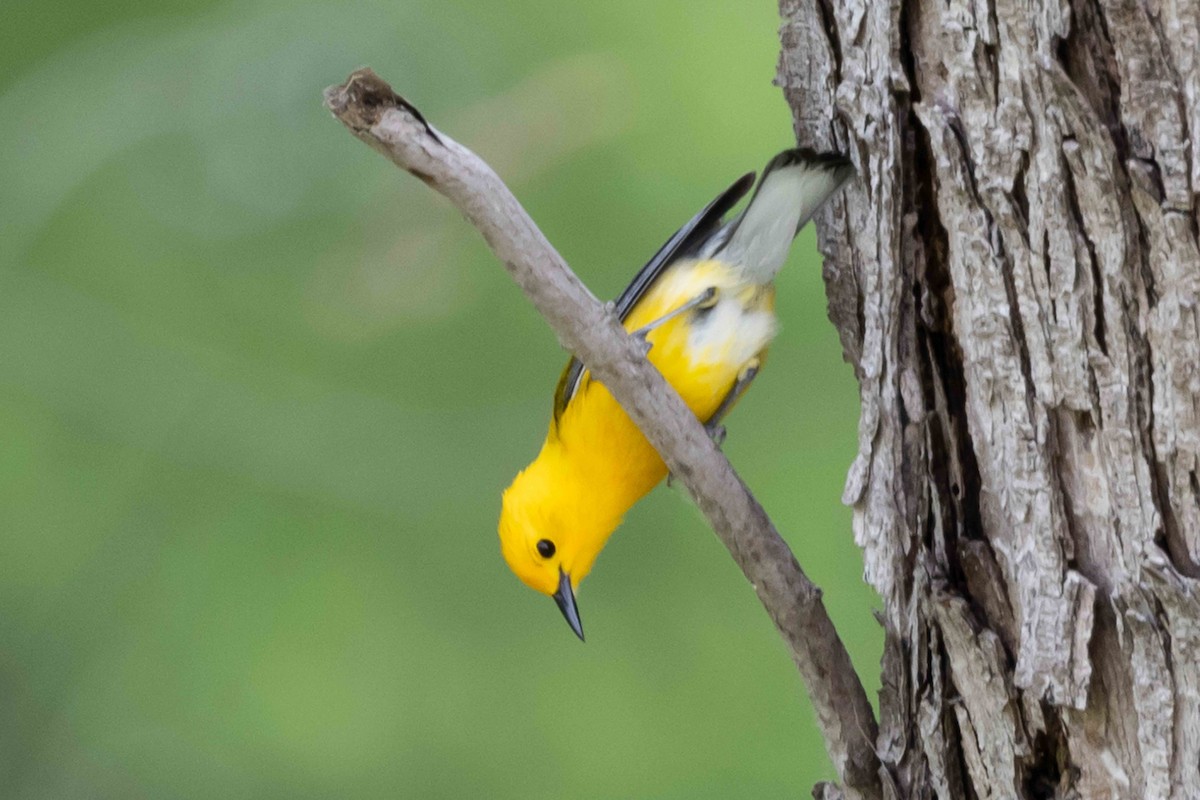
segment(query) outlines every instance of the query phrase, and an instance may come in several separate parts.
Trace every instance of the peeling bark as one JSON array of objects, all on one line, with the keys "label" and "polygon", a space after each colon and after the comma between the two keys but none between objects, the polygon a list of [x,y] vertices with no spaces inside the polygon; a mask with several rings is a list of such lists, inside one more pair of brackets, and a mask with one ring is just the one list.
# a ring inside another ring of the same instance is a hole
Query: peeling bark
[{"label": "peeling bark", "polygon": [[1200,161],[1191,144],[1200,138],[1200,3],[1195,0],[948,0],[781,0],[783,49],[778,73],[801,144],[851,153],[861,177],[818,219],[831,317],[860,385],[859,445],[842,499],[854,509],[854,534],[864,553],[866,578],[883,596],[886,635],[878,742],[886,795],[917,798],[1200,798],[1200,276]]}]

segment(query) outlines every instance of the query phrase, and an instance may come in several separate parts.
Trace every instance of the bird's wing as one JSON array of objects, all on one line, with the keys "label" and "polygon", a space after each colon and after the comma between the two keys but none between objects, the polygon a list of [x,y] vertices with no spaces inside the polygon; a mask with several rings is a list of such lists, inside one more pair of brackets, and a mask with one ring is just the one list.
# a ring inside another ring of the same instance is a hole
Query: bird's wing
[{"label": "bird's wing", "polygon": [[[719,195],[672,236],[666,242],[637,274],[615,302],[615,312],[623,323],[637,303],[671,264],[698,251],[708,238],[721,229],[724,215],[750,190],[754,182],[754,173],[747,173]],[[579,387],[584,373],[584,365],[574,356],[568,363],[559,381],[554,395],[553,416],[556,423]]]}]

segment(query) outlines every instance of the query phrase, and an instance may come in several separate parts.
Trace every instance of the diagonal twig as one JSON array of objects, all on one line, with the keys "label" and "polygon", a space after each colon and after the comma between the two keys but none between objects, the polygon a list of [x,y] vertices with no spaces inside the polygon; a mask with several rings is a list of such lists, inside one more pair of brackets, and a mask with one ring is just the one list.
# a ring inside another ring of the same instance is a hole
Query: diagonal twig
[{"label": "diagonal twig", "polygon": [[360,139],[446,197],[469,219],[567,349],[576,355],[608,389],[642,431],[692,497],[751,584],[783,638],[807,686],[830,757],[849,796],[877,800],[881,795],[878,760],[873,746],[878,726],[864,689],[823,604],[820,589],[809,580],[763,510],[679,396],[645,358],[643,344],[627,335],[613,312],[593,296],[569,268],[501,180],[477,155],[433,128],[415,108],[368,68],[352,73],[345,84],[325,90],[325,106]]}]

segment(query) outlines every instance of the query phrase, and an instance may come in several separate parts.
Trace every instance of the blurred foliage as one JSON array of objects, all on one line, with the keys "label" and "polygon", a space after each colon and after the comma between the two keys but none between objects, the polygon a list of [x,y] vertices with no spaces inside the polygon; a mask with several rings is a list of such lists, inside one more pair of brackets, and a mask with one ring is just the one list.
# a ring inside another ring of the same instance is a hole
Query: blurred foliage
[{"label": "blurred foliage", "polygon": [[[0,43],[0,643],[0,796],[15,798],[487,797],[491,798],[794,797],[831,772],[798,676],[751,590],[679,489],[659,489],[631,513],[580,594],[590,642],[576,642],[551,602],[522,587],[501,563],[494,529],[500,490],[540,445],[563,352],[469,228],[442,200],[355,141],[320,107],[320,89],[368,63],[417,103],[436,124],[491,159],[576,270],[601,295],[612,296],[670,232],[734,178],[792,142],[789,113],[771,79],[778,49],[774,3],[614,1],[565,7],[549,0],[358,0],[354,3],[184,0],[6,0]],[[727,451],[820,585],[867,681],[876,681],[880,637],[839,489],[855,448],[856,390],[826,315],[811,229],[781,279],[782,334],[764,374],[730,421]]]}]

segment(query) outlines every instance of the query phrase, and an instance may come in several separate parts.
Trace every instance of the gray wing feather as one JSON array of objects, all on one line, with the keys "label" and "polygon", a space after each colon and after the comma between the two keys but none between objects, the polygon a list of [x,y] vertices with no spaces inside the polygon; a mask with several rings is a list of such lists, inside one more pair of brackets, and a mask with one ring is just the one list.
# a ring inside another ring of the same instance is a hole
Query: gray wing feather
[{"label": "gray wing feather", "polygon": [[[680,259],[694,255],[705,247],[707,240],[722,229],[724,215],[748,193],[754,181],[754,173],[746,173],[718,196],[667,240],[637,274],[615,302],[615,312],[623,323],[634,307],[668,267]],[[554,417],[558,418],[577,390],[584,371],[582,363],[574,356],[569,362],[560,380],[555,394]]]}]

